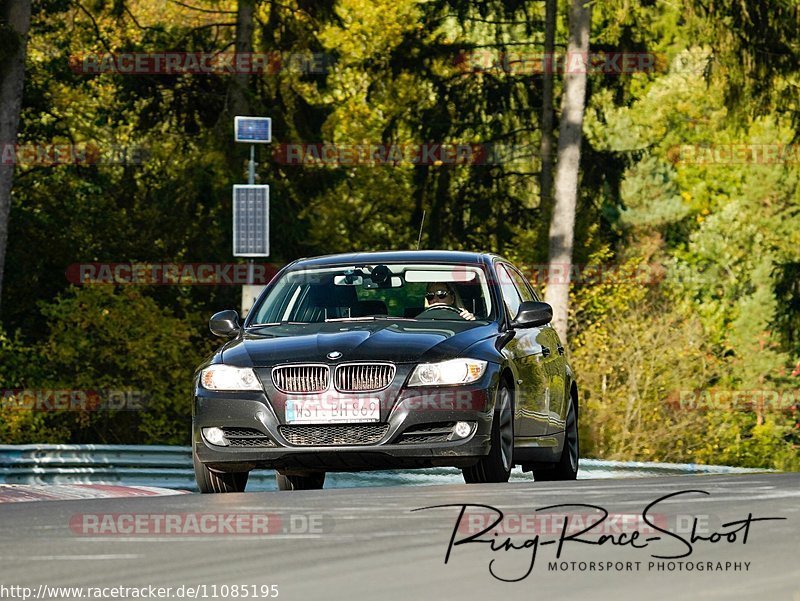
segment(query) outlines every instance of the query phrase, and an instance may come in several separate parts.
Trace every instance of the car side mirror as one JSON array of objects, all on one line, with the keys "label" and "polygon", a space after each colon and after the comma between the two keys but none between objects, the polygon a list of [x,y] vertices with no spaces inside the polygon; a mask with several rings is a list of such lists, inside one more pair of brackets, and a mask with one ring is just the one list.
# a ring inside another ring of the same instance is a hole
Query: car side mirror
[{"label": "car side mirror", "polygon": [[209,330],[215,335],[221,337],[230,337],[236,334],[240,331],[239,317],[237,311],[233,310],[224,310],[213,315],[209,321]]},{"label": "car side mirror", "polygon": [[511,328],[527,328],[541,326],[550,323],[553,317],[552,307],[547,303],[535,301],[525,301],[520,304],[517,316],[511,321]]}]

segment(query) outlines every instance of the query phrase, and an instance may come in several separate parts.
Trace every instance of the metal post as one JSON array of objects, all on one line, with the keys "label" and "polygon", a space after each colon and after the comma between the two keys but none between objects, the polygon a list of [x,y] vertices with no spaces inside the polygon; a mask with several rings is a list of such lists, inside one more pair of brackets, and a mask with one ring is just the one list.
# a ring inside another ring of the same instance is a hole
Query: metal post
[{"label": "metal post", "polygon": [[[255,145],[251,143],[250,150],[250,158],[248,170],[248,185],[255,185]],[[247,285],[249,286],[254,284],[254,262],[252,258],[248,258]],[[245,293],[246,288],[243,288],[243,296]]]},{"label": "metal post", "polygon": [[248,173],[248,185],[255,185],[255,145],[251,144],[250,153],[250,159]]}]

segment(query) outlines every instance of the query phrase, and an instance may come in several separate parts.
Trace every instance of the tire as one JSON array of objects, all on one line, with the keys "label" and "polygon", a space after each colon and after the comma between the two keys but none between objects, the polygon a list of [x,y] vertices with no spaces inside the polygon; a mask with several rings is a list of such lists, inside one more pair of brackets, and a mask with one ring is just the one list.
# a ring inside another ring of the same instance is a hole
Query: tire
[{"label": "tire", "polygon": [[216,472],[209,469],[201,462],[193,450],[193,460],[196,483],[201,493],[225,493],[244,492],[248,480],[249,472]]},{"label": "tire", "polygon": [[282,491],[301,490],[315,490],[322,489],[324,484],[326,473],[322,472],[313,473],[308,475],[285,475],[276,471],[276,478],[278,489]]},{"label": "tire", "polygon": [[513,467],[514,423],[513,401],[511,391],[504,382],[498,390],[497,396],[496,411],[492,423],[490,452],[476,464],[462,469],[463,476],[466,483],[499,483],[508,481]]},{"label": "tire", "polygon": [[534,468],[533,474],[535,481],[557,481],[576,480],[578,471],[580,450],[578,428],[578,417],[577,400],[573,397],[571,401],[566,423],[564,443],[559,461],[553,467],[539,468]]}]

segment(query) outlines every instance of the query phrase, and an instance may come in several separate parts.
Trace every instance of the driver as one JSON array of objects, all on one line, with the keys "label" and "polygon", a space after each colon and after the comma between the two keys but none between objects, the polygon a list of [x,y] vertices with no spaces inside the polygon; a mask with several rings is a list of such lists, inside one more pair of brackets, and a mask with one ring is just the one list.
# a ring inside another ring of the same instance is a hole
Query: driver
[{"label": "driver", "polygon": [[442,305],[452,306],[460,310],[459,315],[466,320],[476,320],[475,316],[465,308],[462,305],[456,291],[449,283],[432,282],[427,285],[425,297],[425,308],[435,308]]}]

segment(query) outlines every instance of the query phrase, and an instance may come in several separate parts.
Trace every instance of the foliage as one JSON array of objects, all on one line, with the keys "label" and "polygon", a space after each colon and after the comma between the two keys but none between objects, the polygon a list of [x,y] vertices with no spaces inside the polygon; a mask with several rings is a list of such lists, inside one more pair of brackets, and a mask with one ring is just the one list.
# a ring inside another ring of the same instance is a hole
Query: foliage
[{"label": "foliage", "polygon": [[[43,339],[35,348],[26,346],[18,339],[0,338],[0,353],[4,361],[2,379],[15,394],[4,394],[5,437],[9,440],[39,440],[58,436],[60,442],[149,443],[167,444],[187,443],[189,439],[190,402],[193,370],[202,357],[196,350],[200,345],[192,344],[191,333],[185,321],[172,316],[152,299],[131,287],[116,290],[110,286],[72,288],[41,308]],[[64,392],[90,398],[90,403],[57,404],[53,399]],[[123,394],[134,402],[120,408],[107,400]],[[96,405],[91,402],[93,394],[99,399]],[[42,399],[34,404],[33,396]]]},{"label": "foliage", "polygon": [[[799,386],[790,372],[800,359],[800,160],[716,160],[715,150],[749,145],[773,149],[797,141],[797,89],[800,76],[796,2],[636,3],[602,0],[593,9],[592,48],[603,52],[654,52],[657,68],[651,72],[590,75],[576,232],[571,348],[582,392],[584,449],[588,455],[621,459],[709,462],[799,470],[797,407],[681,407],[681,393],[701,397],[704,392],[768,390],[791,396]],[[114,146],[145,149],[141,164],[17,165],[0,329],[0,388],[8,389],[144,389],[152,399],[144,412],[37,412],[3,403],[0,427],[2,442],[187,442],[192,369],[214,346],[204,322],[214,310],[239,304],[234,286],[71,287],[64,273],[72,264],[88,262],[230,262],[231,184],[244,181],[247,149],[231,141],[230,93],[235,80],[230,74],[87,74],[73,68],[82,55],[127,52],[230,52],[235,38],[236,0],[129,0],[101,1],[35,0],[20,137],[21,143],[90,143],[103,150]],[[499,1],[329,0],[314,2],[256,2],[254,49],[291,62],[300,57],[324,57],[325,72],[291,68],[246,77],[249,110],[273,117],[274,146],[259,149],[257,179],[271,185],[273,263],[336,251],[414,248],[424,213],[422,247],[500,251],[536,274],[547,259],[546,224],[541,223],[538,150],[542,74],[509,65],[508,57],[541,52],[543,3],[532,0]],[[474,144],[492,159],[465,165],[290,165],[271,152],[277,145],[325,143],[344,145]],[[565,18],[558,19],[557,44],[566,42]]]},{"label": "foliage", "polygon": [[[140,390],[149,401],[141,415],[125,416],[139,427],[141,436],[146,440],[168,443],[186,442],[188,436],[193,368],[202,359],[192,349],[190,333],[183,322],[171,315],[154,301],[131,287],[116,291],[111,287],[98,286],[77,289],[41,309],[49,324],[50,332],[43,345],[43,358],[52,371],[52,386],[58,388]],[[126,437],[137,439],[136,432],[131,432]]]}]

